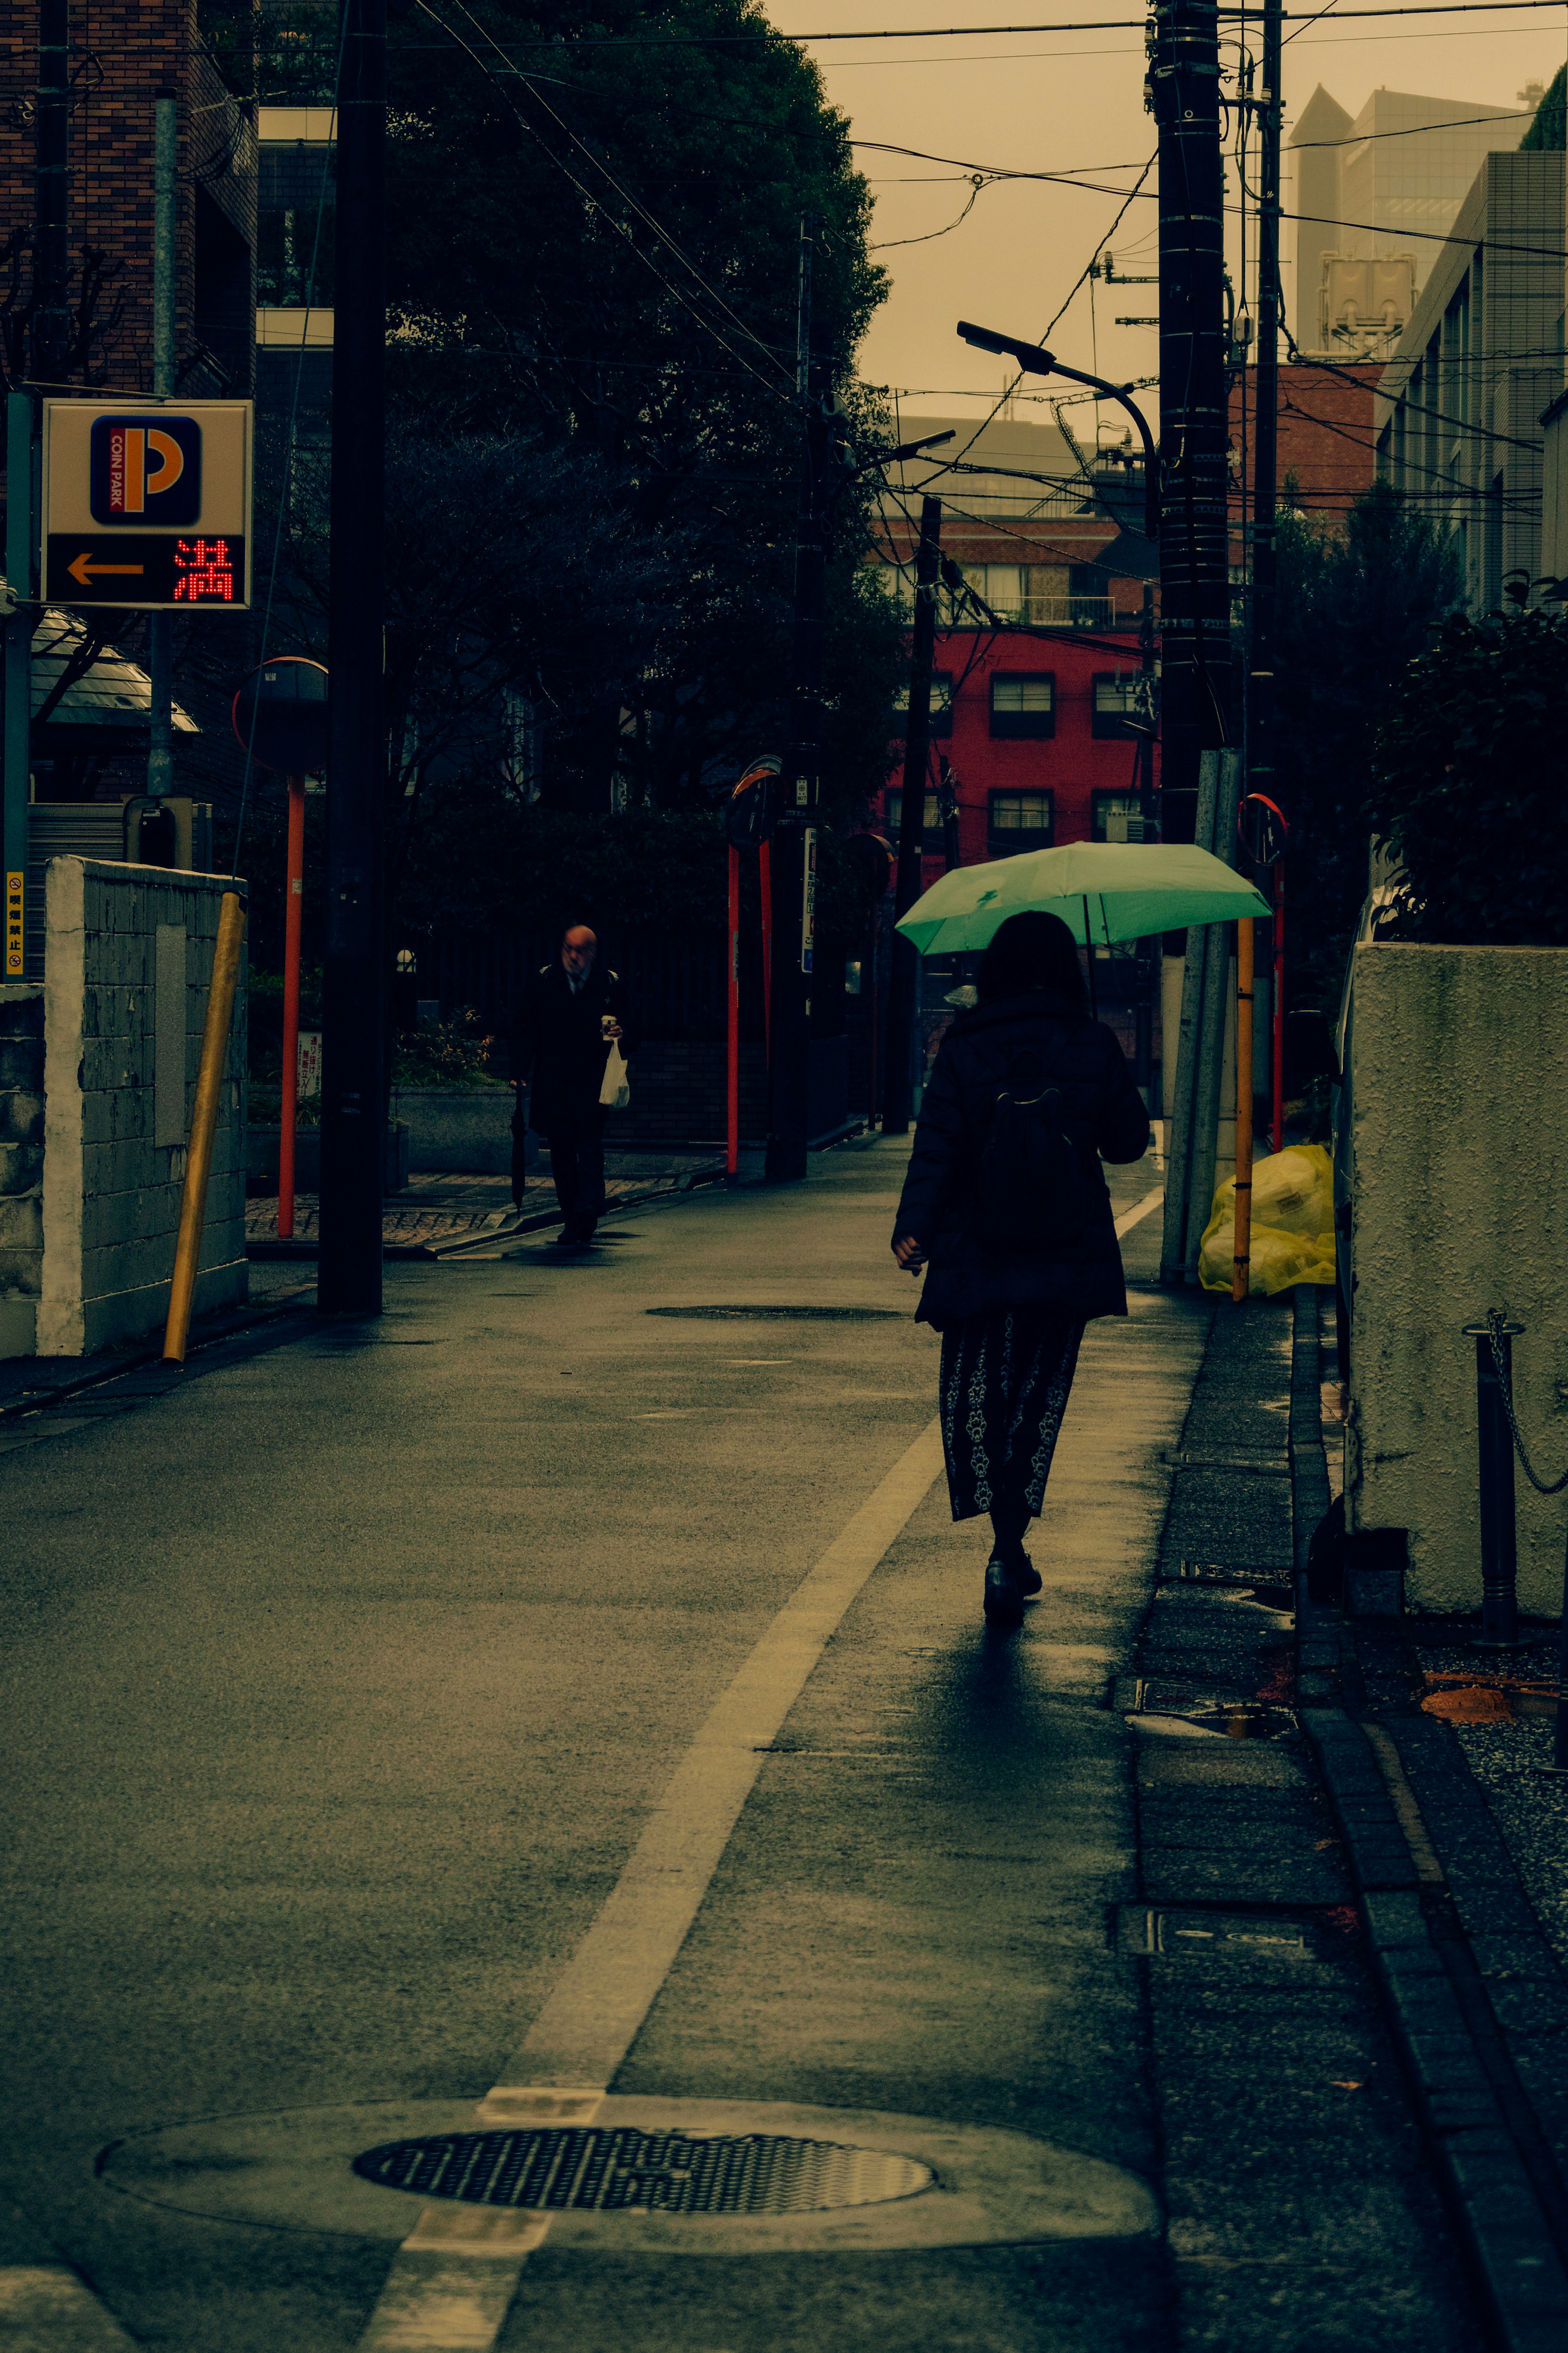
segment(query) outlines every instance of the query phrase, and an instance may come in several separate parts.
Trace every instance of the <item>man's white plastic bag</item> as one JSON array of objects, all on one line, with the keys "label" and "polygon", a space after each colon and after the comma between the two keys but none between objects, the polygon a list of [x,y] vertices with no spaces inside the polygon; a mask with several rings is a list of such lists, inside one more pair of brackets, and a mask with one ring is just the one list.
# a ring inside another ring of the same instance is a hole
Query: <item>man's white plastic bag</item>
[{"label": "man's white plastic bag", "polygon": [[608,1056],[599,1096],[601,1105],[613,1110],[624,1110],[629,1105],[629,1075],[627,1066],[618,1043],[612,1043]]}]

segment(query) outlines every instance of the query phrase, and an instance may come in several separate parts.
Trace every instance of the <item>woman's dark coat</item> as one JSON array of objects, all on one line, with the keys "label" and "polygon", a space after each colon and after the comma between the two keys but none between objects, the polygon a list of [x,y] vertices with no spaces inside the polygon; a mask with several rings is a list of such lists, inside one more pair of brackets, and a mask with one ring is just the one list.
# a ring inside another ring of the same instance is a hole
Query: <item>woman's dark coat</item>
[{"label": "woman's dark coat", "polygon": [[[1037,991],[972,1008],[957,1017],[943,1040],[925,1092],[893,1236],[913,1235],[930,1263],[917,1317],[942,1330],[966,1317],[1021,1305],[1053,1306],[1089,1317],[1126,1314],[1126,1294],[1109,1193],[1099,1161],[1135,1162],[1151,1140],[1148,1116],[1115,1034],[1059,997]],[[1032,1097],[1043,1085],[1061,1091],[1060,1127],[1079,1146],[1094,1202],[1089,1229],[1069,1240],[1053,1240],[1050,1205],[1041,1204],[1041,1255],[1000,1258],[984,1247],[976,1229],[981,1165],[999,1092],[1008,1085],[1009,1070],[1020,1054],[1035,1057],[1036,1071],[1026,1065],[1014,1085]]]},{"label": "woman's dark coat", "polygon": [[560,1140],[592,1132],[600,1120],[599,1095],[610,1048],[603,1036],[603,1017],[611,1016],[622,1027],[621,1051],[628,1060],[633,1049],[625,984],[616,973],[595,963],[576,995],[560,960],[542,967],[529,987],[511,1028],[511,1076],[530,1082],[527,1096],[528,1122],[535,1133]]}]

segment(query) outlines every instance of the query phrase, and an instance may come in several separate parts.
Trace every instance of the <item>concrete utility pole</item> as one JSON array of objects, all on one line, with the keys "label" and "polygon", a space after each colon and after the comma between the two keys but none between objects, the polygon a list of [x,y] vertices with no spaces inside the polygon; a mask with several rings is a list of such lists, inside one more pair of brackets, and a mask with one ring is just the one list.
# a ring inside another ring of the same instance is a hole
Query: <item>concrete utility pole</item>
[{"label": "concrete utility pole", "polygon": [[[172,397],[176,385],[177,108],[173,91],[159,90],[154,102],[154,180],[153,304],[153,391],[155,396]],[[147,784],[148,795],[162,797],[174,792],[172,617],[164,611],[150,616],[151,726]]]},{"label": "concrete utility pole", "polygon": [[1258,105],[1260,133],[1258,350],[1254,378],[1255,452],[1247,744],[1247,789],[1275,798],[1273,645],[1276,605],[1279,191],[1281,129],[1281,0],[1264,0],[1262,85]]},{"label": "concrete utility pole", "polygon": [[[930,742],[930,698],[940,572],[941,499],[924,497],[917,556],[910,676],[895,891],[895,921],[902,917],[921,896],[925,799]],[[919,989],[920,958],[911,942],[894,932],[883,1118],[883,1134],[907,1134],[912,1109],[912,1043]]]},{"label": "concrete utility pole", "polygon": [[385,333],[384,177],[386,64],[385,0],[344,0],[342,72],[336,128],[336,302],[333,358],[329,664],[331,679],[329,764],[328,926],[323,978],[323,1051],[318,1304],[321,1312],[369,1315],[381,1313],[384,1131],[380,808],[385,786],[383,615]]},{"label": "concrete utility pole", "polygon": [[802,220],[799,247],[796,392],[804,426],[797,517],[790,741],[785,754],[778,822],[772,845],[773,910],[770,1061],[770,1126],[764,1165],[769,1182],[795,1180],[805,1176],[809,1123],[810,1015],[815,955],[815,902],[826,597],[825,483],[832,372],[827,355],[819,349],[814,320],[813,275],[816,223],[809,214]]},{"label": "concrete utility pole", "polygon": [[[1143,584],[1139,638],[1141,687],[1139,722],[1141,730],[1136,740],[1136,776],[1142,838],[1147,842],[1155,837],[1158,805],[1154,781],[1153,690],[1156,638],[1152,585]],[[1139,1087],[1149,1090],[1152,1075],[1152,1029],[1161,1004],[1163,961],[1161,939],[1142,943],[1135,1020],[1134,1075]]]},{"label": "concrete utility pole", "polygon": [[1226,358],[1224,317],[1223,174],[1215,0],[1160,0],[1154,8],[1148,102],[1159,127],[1159,211],[1162,620],[1162,799],[1165,839],[1190,839],[1195,815],[1199,754],[1226,743],[1229,732]]}]

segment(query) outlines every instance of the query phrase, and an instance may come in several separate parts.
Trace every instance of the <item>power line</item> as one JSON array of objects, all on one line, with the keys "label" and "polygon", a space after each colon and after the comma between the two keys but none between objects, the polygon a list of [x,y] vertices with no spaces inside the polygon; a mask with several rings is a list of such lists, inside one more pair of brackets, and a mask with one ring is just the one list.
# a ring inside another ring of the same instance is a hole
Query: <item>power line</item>
[{"label": "power line", "polygon": [[[642,47],[744,47],[776,42],[794,47],[856,41],[934,40],[1112,29],[1144,30],[1146,17],[1132,19],[1107,19],[831,31],[788,34],[770,26],[747,33],[585,37],[569,39],[548,36],[508,44],[512,50]],[[1524,11],[1561,5],[1561,0],[1437,0],[1437,5],[1364,7],[1337,10],[1340,18],[1405,18],[1416,16]],[[1220,6],[1215,14],[1226,23],[1262,23],[1261,8]],[[1329,10],[1282,13],[1282,20],[1310,26]]]},{"label": "power line", "polygon": [[[709,318],[705,317],[689,298],[661,271],[649,255],[643,251],[624,222],[618,220],[570,168],[563,159],[553,153],[538,131],[518,109],[500,84],[494,72],[461,36],[445,23],[429,4],[429,0],[415,0],[415,4],[447,33],[451,40],[465,52],[479,69],[498,89],[500,94],[521,129],[532,139],[549,161],[554,164],[578,191],[585,202],[628,246],[636,257],[653,274],[670,294],[687,309],[698,322],[743,369],[774,396],[788,397],[778,385],[772,383],[741,353],[737,351]],[[606,168],[600,164],[599,168],[613,185],[616,185]],[[548,108],[548,102],[541,99],[540,103],[553,114],[553,110]],[[773,364],[782,367],[782,363],[774,360]],[[668,240],[674,250],[673,240]]]},{"label": "power line", "polygon": [[[1084,283],[1089,281],[1092,269],[1118,228],[1135,195],[1139,195],[1157,159],[1157,149],[1150,155],[1131,192],[1117,190],[1105,192],[1124,195],[1124,200],[1110,227],[1100,239],[1089,261],[1040,337],[1042,344],[1053,331]],[[964,459],[1006,404],[1017,384],[1023,380],[1025,371],[1019,370],[969,439],[956,454],[955,459],[945,461],[929,480],[935,480],[942,471],[950,470],[957,460]],[[929,157],[924,160],[949,161],[952,159]],[[913,153],[917,151],[889,151]]]},{"label": "power line", "polygon": [[[531,81],[525,83],[540,104],[562,130],[574,147],[601,173],[625,202],[629,205],[737,328],[775,365],[782,365],[769,347],[764,345],[721,293],[708,282],[674,238],[639,200],[620,185],[605,163],[581,140],[546,99],[540,97]],[[463,0],[454,2],[499,56],[505,54]],[[421,0],[426,14],[435,13]]]},{"label": "power line", "polygon": [[1462,127],[1474,127],[1486,122],[1533,120],[1535,109],[1493,110],[1485,114],[1468,118],[1457,118],[1429,124],[1409,125],[1388,131],[1347,134],[1343,139],[1331,140],[1292,141],[1289,144],[1291,153],[1370,142],[1373,141],[1411,136],[1420,136]]},{"label": "power line", "polygon": [[[982,165],[966,159],[953,158],[886,142],[851,141],[851,145],[953,165],[958,169],[982,173],[988,180],[1014,180],[1062,184],[1066,175],[1004,167]],[[1299,222],[1360,230],[1384,238],[1413,238],[1447,245],[1453,240],[1454,231],[1425,231],[1403,227],[1395,230],[1382,225],[1329,216],[1315,216],[1282,209],[1279,217]],[[1568,248],[1538,247],[1491,238],[1473,239],[1474,248],[1497,253],[1515,253],[1549,260],[1568,260]],[[1067,182],[1099,193],[1126,195],[1126,206],[1141,195],[1147,201],[1157,201],[1155,195],[1144,191],[1142,181],[1130,192],[1083,181]],[[1238,214],[1242,207],[1228,205],[1223,208],[1228,214]],[[1553,5],[1562,5],[1562,0],[1553,0]]]}]

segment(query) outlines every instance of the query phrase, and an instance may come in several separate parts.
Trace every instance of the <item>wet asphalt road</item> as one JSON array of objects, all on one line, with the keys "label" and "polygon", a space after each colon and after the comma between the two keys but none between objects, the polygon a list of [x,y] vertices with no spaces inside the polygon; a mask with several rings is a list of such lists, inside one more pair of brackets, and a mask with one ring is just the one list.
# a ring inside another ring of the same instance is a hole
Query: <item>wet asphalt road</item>
[{"label": "wet asphalt road", "polygon": [[[890,1143],[818,1156],[801,1188],[691,1201],[616,1226],[592,1259],[564,1262],[544,1244],[465,1263],[394,1265],[379,1324],[330,1326],[9,1452],[5,1702],[14,1762],[5,1988],[9,2117],[3,2183],[24,2214],[0,2264],[58,2249],[136,2341],[183,2353],[321,2353],[359,2342],[405,2223],[368,2237],[310,2189],[237,2222],[218,2163],[174,2160],[157,2137],[197,2118],[261,2118],[279,2147],[323,2110],[363,2105],[365,2147],[400,2103],[472,2104],[499,2080],[604,1905],[707,1714],[795,1590],[931,1420],[937,1349],[886,1249],[903,1154]],[[756,1784],[612,2088],[620,2096],[850,2108],[1026,2135],[1183,2203],[1167,2165],[1167,2124],[1203,2077],[1209,2114],[1257,2100],[1257,2056],[1205,2024],[1187,2062],[1178,2052],[1214,1989],[1162,2016],[1125,1917],[1145,1896],[1139,1807],[1161,1809],[1181,1900],[1183,1853],[1213,1852],[1212,1778],[1187,1760],[1156,1789],[1125,1719],[1167,1525],[1173,1468],[1213,1321],[1206,1304],[1141,1288],[1129,1320],[1090,1327],[1035,1555],[1047,1588],[1017,1641],[987,1641],[977,1620],[985,1524],[953,1528],[939,1479],[898,1527],[756,1767]],[[1173,2257],[1158,2232],[704,2261],[562,2237],[528,2260],[500,2343],[558,2353],[740,2353],[896,2347],[1069,2353],[1178,2345],[1326,2349],[1360,2342],[1368,2283],[1398,2272],[1383,2342],[1467,2353],[1477,2341],[1407,2116],[1385,2076],[1378,2115],[1321,2128],[1373,2182],[1373,2223],[1337,2271],[1302,2188],[1257,2237],[1215,2241],[1214,2213],[1276,2160],[1256,2125]],[[1332,1857],[1298,1883],[1290,1857],[1323,1852],[1301,1767],[1281,1754],[1233,1818],[1251,1825],[1249,1901],[1333,1905]],[[1337,2019],[1376,2043],[1364,1986],[1275,1979],[1263,2003],[1312,2013],[1311,2093],[1340,2064]],[[734,1303],[867,1309],[866,1321],[714,1320],[651,1311]],[[1135,1285],[1158,1258],[1157,1210],[1125,1245]],[[1288,2288],[1292,2233],[1317,2284],[1297,2326]],[[1149,1164],[1112,1174],[1119,1211],[1158,1183]],[[1224,2120],[1196,2131],[1191,2172],[1214,2171]],[[1258,1981],[1243,1972],[1227,2001],[1256,2013]]]}]

